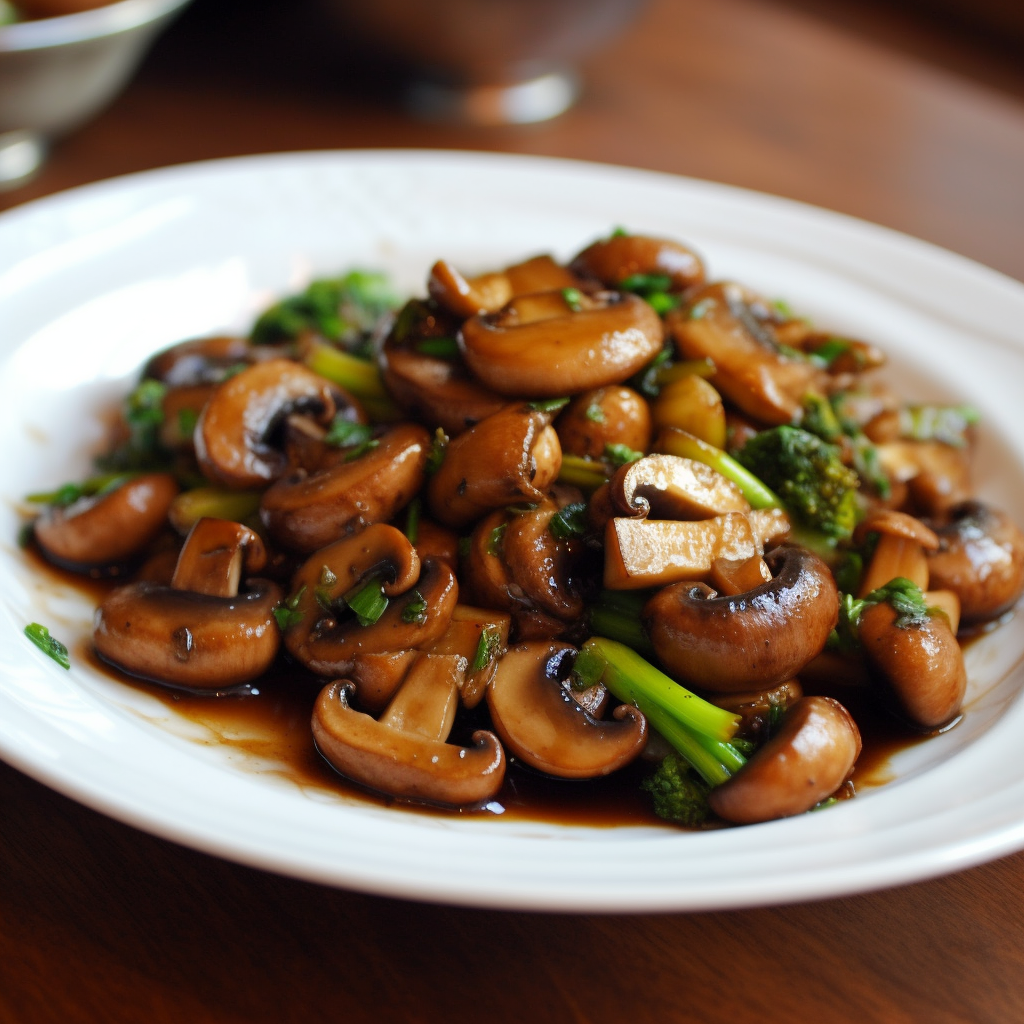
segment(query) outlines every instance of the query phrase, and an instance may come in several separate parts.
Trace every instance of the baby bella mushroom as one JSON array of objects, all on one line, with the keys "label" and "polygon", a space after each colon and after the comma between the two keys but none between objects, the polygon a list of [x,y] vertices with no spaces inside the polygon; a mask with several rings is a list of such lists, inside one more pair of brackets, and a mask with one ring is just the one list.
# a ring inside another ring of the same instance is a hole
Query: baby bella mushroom
[{"label": "baby bella mushroom", "polygon": [[337,771],[365,786],[401,799],[451,806],[472,806],[484,803],[497,794],[504,778],[505,758],[501,744],[491,731],[478,730],[472,734],[472,746],[464,747],[446,742],[454,720],[465,659],[457,655],[423,654],[416,659],[403,683],[377,720],[349,705],[352,685],[338,680],[325,687],[317,700],[312,717],[312,731],[318,749]]},{"label": "baby bella mushroom", "polygon": [[204,518],[197,522],[184,543],[170,586],[143,580],[115,589],[99,606],[94,627],[94,646],[100,657],[129,674],[169,685],[204,691],[218,691],[249,681],[264,673],[276,657],[281,637],[273,614],[283,595],[278,585],[266,580],[248,579],[245,589],[240,589],[240,580],[264,566],[267,554],[259,537],[245,526],[225,520]]}]

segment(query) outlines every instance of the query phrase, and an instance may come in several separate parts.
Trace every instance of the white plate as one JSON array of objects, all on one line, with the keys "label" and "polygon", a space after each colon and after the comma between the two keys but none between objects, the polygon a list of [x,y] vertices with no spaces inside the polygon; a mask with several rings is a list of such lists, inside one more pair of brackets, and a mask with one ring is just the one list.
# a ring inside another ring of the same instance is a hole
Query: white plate
[{"label": "white plate", "polygon": [[892,782],[826,812],[747,828],[693,834],[658,828],[561,827],[490,817],[429,816],[368,805],[296,785],[269,764],[225,746],[160,703],[75,661],[68,673],[38,653],[21,634],[28,621],[44,622],[74,649],[88,642],[92,608],[77,593],[39,580],[14,544],[21,496],[81,475],[102,434],[98,412],[126,389],[147,353],[187,336],[246,327],[266,301],[318,275],[356,266],[386,268],[409,293],[421,293],[428,265],[440,255],[467,269],[486,269],[546,250],[564,258],[615,226],[687,240],[706,256],[714,276],[737,278],[836,329],[875,340],[892,356],[894,377],[909,397],[969,401],[984,411],[979,473],[982,495],[1024,517],[1024,439],[1018,429],[1024,287],[976,264],[880,228],[782,200],[706,183],[602,166],[493,155],[352,152],[271,156],[170,169],[91,186],[14,209],[0,217],[0,434],[5,440],[0,509],[0,753],[8,762],[90,806],[162,836],[243,862],[326,883],[397,896],[505,907],[598,911],[726,908],[847,894],[949,872],[1024,847],[1024,762],[1021,757],[1024,626],[1016,620],[968,650],[971,685],[966,716],[958,727],[895,758]]}]

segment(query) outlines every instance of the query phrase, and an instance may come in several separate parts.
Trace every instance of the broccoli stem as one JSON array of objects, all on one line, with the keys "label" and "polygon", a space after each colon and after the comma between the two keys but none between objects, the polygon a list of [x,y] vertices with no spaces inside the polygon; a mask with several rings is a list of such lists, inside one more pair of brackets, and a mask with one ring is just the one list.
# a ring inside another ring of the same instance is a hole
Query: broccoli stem
[{"label": "broccoli stem", "polygon": [[397,409],[385,387],[376,364],[356,357],[335,347],[315,342],[309,348],[304,360],[309,369],[346,390],[362,402],[370,416],[377,421],[394,419],[397,415]]},{"label": "broccoli stem", "polygon": [[647,591],[620,591],[602,590],[588,609],[589,626],[592,633],[603,637],[607,637],[634,649],[646,658],[653,658],[656,654],[639,617],[648,598]]},{"label": "broccoli stem", "polygon": [[726,452],[679,428],[666,428],[659,436],[656,448],[662,452],[687,458],[707,464],[738,486],[743,495],[754,509],[784,508],[782,500],[757,477]]},{"label": "broccoli stem", "polygon": [[636,705],[656,730],[685,758],[710,786],[722,784],[744,764],[745,758],[729,743],[741,722],[739,716],[710,704],[678,684],[625,645],[604,637],[592,637],[583,645],[577,658],[574,671],[586,682],[601,681],[618,700]]}]

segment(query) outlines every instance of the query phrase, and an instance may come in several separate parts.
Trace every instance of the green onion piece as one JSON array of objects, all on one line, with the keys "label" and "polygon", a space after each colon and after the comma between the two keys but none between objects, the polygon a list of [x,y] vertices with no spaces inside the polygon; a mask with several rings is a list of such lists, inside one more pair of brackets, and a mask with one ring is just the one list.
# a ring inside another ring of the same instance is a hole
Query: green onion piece
[{"label": "green onion piece", "polygon": [[569,398],[554,398],[550,399],[533,401],[528,404],[531,409],[543,412],[556,412],[561,410],[569,402]]},{"label": "green onion piece", "polygon": [[561,467],[558,478],[560,482],[578,487],[585,491],[593,491],[609,480],[608,468],[605,463],[577,456],[563,454]]},{"label": "green onion piece", "polygon": [[305,591],[305,585],[297,592],[275,608],[273,614],[280,629],[285,630],[300,623],[303,617],[298,609],[298,605]]},{"label": "green onion piece", "polygon": [[25,627],[24,634],[49,657],[65,669],[70,669],[70,659],[67,647],[51,635],[47,627],[38,623],[32,623]]},{"label": "green onion piece", "polygon": [[460,353],[459,347],[456,339],[452,337],[434,337],[419,339],[414,346],[415,350],[422,354],[443,359],[454,359],[459,357]]},{"label": "green onion piece", "polygon": [[479,672],[494,661],[499,652],[501,637],[500,631],[495,626],[486,626],[481,633],[474,657],[469,668],[470,673]]},{"label": "green onion piece", "polygon": [[111,492],[139,474],[132,472],[101,474],[80,483],[66,483],[52,491],[28,494],[24,500],[34,504],[44,504],[59,507],[66,507],[83,497],[101,495]]},{"label": "green onion piece", "polygon": [[837,337],[831,337],[809,353],[811,360],[825,368],[829,367],[838,359],[850,351],[851,345],[848,340]]},{"label": "green onion piece", "polygon": [[347,463],[355,461],[364,455],[379,447],[380,441],[377,439],[369,439],[347,452],[343,461]]},{"label": "green onion piece", "polygon": [[597,401],[593,401],[587,407],[584,414],[585,418],[590,422],[601,423],[605,422],[606,418],[605,413],[601,405]]},{"label": "green onion piece", "polygon": [[418,497],[414,497],[407,508],[404,533],[411,544],[415,545],[418,541],[419,525],[422,508],[422,500]]},{"label": "green onion piece", "polygon": [[487,554],[498,557],[501,553],[504,536],[507,527],[507,523],[503,523],[492,530],[487,544]]},{"label": "green onion piece", "polygon": [[586,518],[587,504],[582,502],[576,502],[565,506],[552,516],[549,522],[549,530],[557,540],[566,540],[577,537],[583,536],[586,531]]},{"label": "green onion piece", "polygon": [[634,292],[643,295],[654,293],[664,293],[670,290],[673,281],[668,275],[660,274],[635,273],[620,281],[618,286],[620,290]]},{"label": "green onion piece", "polygon": [[582,309],[582,295],[578,288],[568,287],[561,290],[562,297],[571,311],[578,312]]},{"label": "green onion piece", "polygon": [[368,425],[355,422],[343,418],[343,415],[338,415],[333,420],[324,437],[324,442],[331,446],[341,448],[366,444],[372,437],[372,428]]},{"label": "green onion piece", "polygon": [[384,593],[383,584],[379,576],[373,576],[345,595],[345,602],[355,615],[361,626],[368,626],[376,623],[387,608],[389,603],[388,597]]},{"label": "green onion piece", "polygon": [[427,621],[428,606],[426,600],[418,590],[412,590],[409,600],[403,608],[401,618],[404,623],[422,625]]},{"label": "green onion piece", "polygon": [[427,455],[426,468],[427,475],[433,475],[438,471],[444,460],[449,439],[441,427],[437,427]]},{"label": "green onion piece", "polygon": [[322,343],[315,343],[309,347],[304,360],[306,366],[314,372],[345,389],[362,402],[375,419],[393,418],[398,412],[382,381],[377,364],[349,354],[341,350]]},{"label": "green onion piece", "polygon": [[643,457],[643,452],[637,451],[624,444],[607,444],[605,448],[605,458],[614,466],[619,467],[638,460]]}]

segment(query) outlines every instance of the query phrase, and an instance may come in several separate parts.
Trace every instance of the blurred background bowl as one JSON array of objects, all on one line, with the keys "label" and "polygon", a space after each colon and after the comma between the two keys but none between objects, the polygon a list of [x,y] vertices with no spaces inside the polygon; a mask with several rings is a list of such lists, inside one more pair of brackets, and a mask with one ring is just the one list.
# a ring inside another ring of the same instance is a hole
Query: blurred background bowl
[{"label": "blurred background bowl", "polygon": [[408,78],[405,99],[413,112],[423,117],[483,124],[540,121],[557,115],[573,104],[578,92],[577,62],[610,41],[635,19],[647,0],[321,0],[347,30],[387,56],[404,64]]},{"label": "blurred background bowl", "polygon": [[116,96],[138,65],[155,36],[190,0],[124,0],[63,16],[14,23],[0,27],[0,188],[12,188],[30,178],[43,162],[49,143],[93,116]]}]

